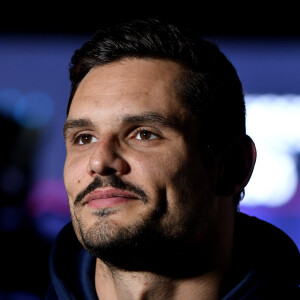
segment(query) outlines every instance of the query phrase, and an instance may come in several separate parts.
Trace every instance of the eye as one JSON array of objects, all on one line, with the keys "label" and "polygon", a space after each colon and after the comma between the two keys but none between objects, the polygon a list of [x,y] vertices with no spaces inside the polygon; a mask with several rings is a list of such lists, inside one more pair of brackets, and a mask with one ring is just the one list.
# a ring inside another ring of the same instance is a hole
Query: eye
[{"label": "eye", "polygon": [[150,131],[146,130],[141,130],[136,134],[135,138],[139,140],[143,140],[143,141],[155,139],[159,137],[159,136],[155,134]]},{"label": "eye", "polygon": [[93,143],[98,141],[99,140],[95,137],[89,134],[81,134],[75,138],[74,142],[75,144],[84,145]]}]

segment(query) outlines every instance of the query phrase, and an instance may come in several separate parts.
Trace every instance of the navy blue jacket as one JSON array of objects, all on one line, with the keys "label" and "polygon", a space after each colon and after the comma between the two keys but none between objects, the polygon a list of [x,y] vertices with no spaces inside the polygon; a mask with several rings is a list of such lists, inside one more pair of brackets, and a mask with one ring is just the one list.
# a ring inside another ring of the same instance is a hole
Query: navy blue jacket
[{"label": "navy blue jacket", "polygon": [[[227,280],[225,284],[222,300],[266,300],[270,299],[295,300],[300,300],[300,254],[295,244],[283,231],[272,225],[255,217],[251,217],[241,213],[237,213],[235,230],[234,247],[234,259],[231,274],[227,276]],[[52,249],[50,257],[50,273],[51,279],[45,300],[98,300],[94,286],[95,258],[83,248],[77,239],[73,230],[72,224],[68,223],[61,231],[58,235]]]}]

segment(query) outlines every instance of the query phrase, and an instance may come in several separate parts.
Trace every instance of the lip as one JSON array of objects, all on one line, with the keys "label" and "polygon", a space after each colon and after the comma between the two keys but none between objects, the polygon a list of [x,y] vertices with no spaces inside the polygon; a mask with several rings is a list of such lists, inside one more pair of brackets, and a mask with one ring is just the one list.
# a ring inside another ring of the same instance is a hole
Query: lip
[{"label": "lip", "polygon": [[110,207],[129,202],[129,201],[138,199],[135,195],[127,191],[113,188],[100,188],[102,189],[97,189],[87,195],[82,205],[86,205],[92,208],[106,208]]}]

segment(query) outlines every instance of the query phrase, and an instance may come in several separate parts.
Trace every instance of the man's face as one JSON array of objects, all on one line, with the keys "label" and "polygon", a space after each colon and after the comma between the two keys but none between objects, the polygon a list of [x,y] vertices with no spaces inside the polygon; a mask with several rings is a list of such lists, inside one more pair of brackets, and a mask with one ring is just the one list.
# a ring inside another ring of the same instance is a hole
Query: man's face
[{"label": "man's face", "polygon": [[65,134],[67,154],[64,170],[64,178],[73,224],[78,238],[85,247],[101,256],[101,249],[111,249],[115,245],[127,246],[133,241],[130,247],[134,247],[141,241],[151,240],[154,244],[160,240],[175,240],[189,244],[197,244],[206,235],[213,213],[214,181],[211,175],[202,165],[199,145],[200,129],[197,119],[182,103],[175,92],[174,81],[182,68],[177,63],[165,60],[151,59],[128,59],[93,68],[81,82],[75,94],[65,126]]}]

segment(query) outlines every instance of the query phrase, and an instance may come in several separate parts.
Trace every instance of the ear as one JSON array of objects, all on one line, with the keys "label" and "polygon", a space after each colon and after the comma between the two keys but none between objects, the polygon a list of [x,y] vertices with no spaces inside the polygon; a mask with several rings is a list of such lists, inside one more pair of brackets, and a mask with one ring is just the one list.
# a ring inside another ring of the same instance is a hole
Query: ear
[{"label": "ear", "polygon": [[256,159],[256,148],[254,143],[251,138],[247,134],[237,138],[228,146],[227,150],[223,156],[220,165],[218,180],[217,185],[217,196],[232,196],[242,191],[244,187],[248,184],[253,171]]}]

